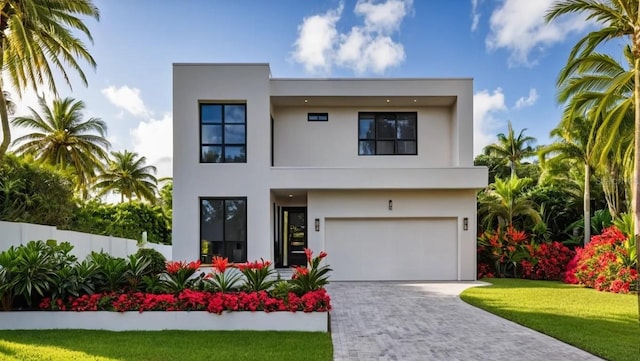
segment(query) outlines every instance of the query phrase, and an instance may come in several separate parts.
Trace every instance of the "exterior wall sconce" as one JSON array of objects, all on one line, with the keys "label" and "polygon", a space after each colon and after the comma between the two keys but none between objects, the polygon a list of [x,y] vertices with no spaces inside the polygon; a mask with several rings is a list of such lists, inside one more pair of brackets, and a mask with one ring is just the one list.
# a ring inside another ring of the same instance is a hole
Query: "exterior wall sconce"
[{"label": "exterior wall sconce", "polygon": [[463,220],[463,230],[467,231],[469,227],[469,219],[466,217],[464,217]]},{"label": "exterior wall sconce", "polygon": [[319,218],[315,218],[315,231],[318,232],[320,231],[320,222]]},{"label": "exterior wall sconce", "polygon": [[390,200],[388,202],[388,210],[392,210],[393,208],[393,202],[394,201]]}]

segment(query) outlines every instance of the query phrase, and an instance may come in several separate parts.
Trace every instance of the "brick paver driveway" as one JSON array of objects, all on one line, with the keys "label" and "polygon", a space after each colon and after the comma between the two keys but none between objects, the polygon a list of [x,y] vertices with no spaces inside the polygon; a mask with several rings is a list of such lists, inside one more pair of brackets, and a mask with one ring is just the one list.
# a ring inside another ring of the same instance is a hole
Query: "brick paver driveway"
[{"label": "brick paver driveway", "polygon": [[469,305],[459,299],[458,294],[466,288],[480,284],[472,282],[440,283],[345,282],[333,282],[327,288],[332,298],[331,327],[335,360],[507,360],[512,361],[541,360],[545,361],[558,360],[601,360],[593,355],[534,331],[498,317]]}]

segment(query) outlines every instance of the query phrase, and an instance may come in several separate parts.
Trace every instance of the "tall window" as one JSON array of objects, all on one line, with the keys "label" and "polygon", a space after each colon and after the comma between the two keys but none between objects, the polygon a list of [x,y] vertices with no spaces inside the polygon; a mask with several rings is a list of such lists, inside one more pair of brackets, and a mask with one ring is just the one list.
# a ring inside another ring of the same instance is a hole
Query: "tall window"
[{"label": "tall window", "polygon": [[210,263],[212,256],[217,256],[228,257],[231,262],[246,262],[247,256],[247,243],[246,198],[200,198],[200,211],[201,215],[200,226],[200,248],[201,262]]},{"label": "tall window", "polygon": [[358,125],[359,129],[358,150],[358,155],[417,155],[417,112],[387,113],[368,113],[359,113],[359,121]]},{"label": "tall window", "polygon": [[210,104],[202,103],[200,107],[200,162],[205,163],[246,163],[246,104]]}]

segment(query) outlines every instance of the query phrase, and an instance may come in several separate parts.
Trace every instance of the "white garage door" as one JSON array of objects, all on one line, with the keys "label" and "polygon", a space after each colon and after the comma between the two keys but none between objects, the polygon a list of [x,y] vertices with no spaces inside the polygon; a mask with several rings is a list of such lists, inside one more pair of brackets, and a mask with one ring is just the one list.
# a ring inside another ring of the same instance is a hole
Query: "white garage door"
[{"label": "white garage door", "polygon": [[325,249],[329,255],[327,260],[333,270],[330,280],[457,280],[457,224],[455,218],[391,219],[386,219],[327,219],[325,226]]}]

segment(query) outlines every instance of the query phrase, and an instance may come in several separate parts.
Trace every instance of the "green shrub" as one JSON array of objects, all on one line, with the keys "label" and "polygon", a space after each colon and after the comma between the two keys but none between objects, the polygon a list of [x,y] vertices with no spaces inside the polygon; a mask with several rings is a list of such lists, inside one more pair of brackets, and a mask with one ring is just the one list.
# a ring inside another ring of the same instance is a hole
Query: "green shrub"
[{"label": "green shrub", "polygon": [[76,212],[71,229],[88,233],[108,235],[141,241],[142,232],[147,231],[147,240],[152,243],[171,244],[171,236],[170,219],[166,217],[161,207],[138,202],[123,203],[114,205],[92,201],[85,204]]},{"label": "green shrub", "polygon": [[74,199],[73,184],[71,179],[52,168],[29,161],[7,154],[0,166],[0,220],[15,222],[22,222],[58,226],[64,228],[69,226],[77,209]]},{"label": "green shrub", "polygon": [[148,274],[159,274],[165,270],[166,263],[166,259],[163,254],[156,250],[151,248],[140,248],[136,253],[137,258],[142,258],[149,261]]}]

